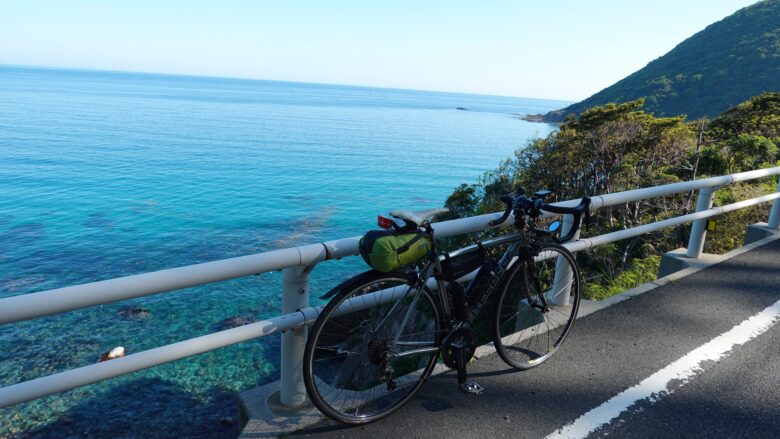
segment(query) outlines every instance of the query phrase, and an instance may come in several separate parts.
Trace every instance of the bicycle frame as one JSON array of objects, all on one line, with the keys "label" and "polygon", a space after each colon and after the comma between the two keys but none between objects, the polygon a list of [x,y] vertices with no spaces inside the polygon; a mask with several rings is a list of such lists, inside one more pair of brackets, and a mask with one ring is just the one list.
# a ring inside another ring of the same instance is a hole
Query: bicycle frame
[{"label": "bicycle frame", "polygon": [[[433,273],[440,273],[442,257],[433,249],[434,256],[431,261],[424,265],[418,272],[419,284],[410,287],[410,291],[414,289],[415,295],[409,308],[404,315],[400,329],[393,338],[393,346],[408,346],[417,348],[401,352],[390,352],[395,357],[402,357],[440,350],[440,346],[433,346],[428,342],[398,341],[422,292],[431,278],[435,279],[438,304],[443,314],[442,319],[446,325],[445,332],[449,332],[465,324],[471,324],[497,288],[507,270],[515,263],[519,261],[525,265],[524,276],[527,280],[527,267],[532,265],[534,255],[525,242],[526,236],[523,232],[513,234],[492,239],[481,243],[481,248],[492,248],[509,244],[499,261],[493,278],[478,303],[469,307],[469,319],[463,323],[454,320],[449,295],[446,288],[447,282],[435,277]],[[450,258],[481,250],[479,245],[473,245],[450,253]],[[393,308],[386,315],[392,315]],[[394,307],[399,305],[397,301]]]},{"label": "bicycle frame", "polygon": [[[495,274],[479,302],[473,305],[469,309],[469,317],[466,323],[471,324],[484,306],[487,301],[495,291],[505,272],[515,263],[520,260],[525,261],[528,257],[532,257],[531,253],[527,251],[524,242],[526,236],[522,233],[514,233],[509,235],[492,239],[481,243],[481,247],[487,249],[509,244],[509,246],[499,260],[495,270]],[[452,311],[449,305],[449,296],[446,290],[446,282],[436,278],[439,299],[444,315],[444,320],[448,322],[452,321]],[[449,253],[451,258],[467,254],[479,250],[479,245],[474,245]],[[436,257],[434,262],[437,272],[441,272],[441,257]]]}]

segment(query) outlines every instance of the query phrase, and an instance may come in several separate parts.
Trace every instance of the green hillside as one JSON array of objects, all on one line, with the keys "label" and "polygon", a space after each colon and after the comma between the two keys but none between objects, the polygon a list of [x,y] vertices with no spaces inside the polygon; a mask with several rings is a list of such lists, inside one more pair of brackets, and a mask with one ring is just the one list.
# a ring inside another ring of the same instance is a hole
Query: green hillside
[{"label": "green hillside", "polygon": [[[462,218],[503,210],[501,195],[513,192],[518,185],[530,191],[545,189],[553,191],[548,201],[554,202],[589,195],[606,194],[770,167],[780,166],[780,92],[760,94],[707,121],[685,121],[682,116],[660,117],[642,111],[642,100],[597,106],[569,118],[555,131],[543,138],[533,139],[494,169],[487,172],[474,184],[464,184],[456,188],[446,201],[447,219]],[[690,229],[690,223],[576,253],[586,280],[585,295],[586,299],[601,299],[655,279],[661,254],[687,245]],[[650,202],[626,203],[595,211],[585,227],[584,234],[591,237],[626,229],[689,213],[695,208],[693,194],[683,193],[654,199]],[[716,217],[717,229],[707,233],[705,252],[720,254],[742,245],[746,225],[767,220],[771,203],[766,203]],[[719,206],[775,192],[778,178],[770,177],[724,187],[716,191],[714,205]],[[441,241],[442,248],[459,248],[512,230],[493,229],[473,235],[448,238]],[[483,320],[476,328],[489,324]]]},{"label": "green hillside", "polygon": [[753,96],[766,92],[780,91],[780,0],[765,0],[738,11],[734,14],[709,26],[681,43],[668,53],[651,62],[647,66],[585,100],[560,110],[548,113],[543,119],[552,122],[562,122],[568,114],[578,114],[591,107],[612,102],[624,102],[645,98],[644,110],[662,116],[687,115],[689,119],[716,116],[731,107]]}]

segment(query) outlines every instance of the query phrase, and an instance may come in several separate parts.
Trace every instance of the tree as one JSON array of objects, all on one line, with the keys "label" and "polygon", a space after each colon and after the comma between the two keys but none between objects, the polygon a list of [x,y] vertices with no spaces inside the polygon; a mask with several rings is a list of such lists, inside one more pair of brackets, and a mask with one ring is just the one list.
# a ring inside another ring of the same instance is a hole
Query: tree
[{"label": "tree", "polygon": [[[584,195],[605,194],[685,180],[702,175],[716,175],[775,165],[780,159],[778,148],[780,128],[780,93],[765,93],[729,110],[710,122],[705,120],[686,123],[684,117],[657,117],[642,110],[643,100],[594,107],[577,116],[570,116],[557,132],[531,141],[495,169],[485,173],[475,185],[460,185],[446,201],[453,218],[503,210],[499,197],[520,185],[530,191],[547,188],[553,192],[551,201],[576,198]],[[643,277],[630,275],[620,276],[636,259],[645,268],[658,262],[654,254],[686,245],[688,228],[682,227],[615,243],[598,250],[577,255],[585,273],[590,273],[589,282],[600,286],[592,291],[615,291],[609,284]],[[600,209],[588,227],[587,234],[597,235],[687,213],[690,202],[687,193]],[[745,226],[740,220],[764,216],[767,206],[740,213],[741,217],[727,216],[719,218],[725,228],[722,234],[713,233],[708,236],[708,248],[721,250],[740,240]],[[725,188],[718,192],[718,202],[725,203],[741,195],[758,194],[769,183],[760,180],[745,187]],[[493,230],[484,233],[488,237],[502,232]],[[450,240],[453,247],[466,241]]]}]

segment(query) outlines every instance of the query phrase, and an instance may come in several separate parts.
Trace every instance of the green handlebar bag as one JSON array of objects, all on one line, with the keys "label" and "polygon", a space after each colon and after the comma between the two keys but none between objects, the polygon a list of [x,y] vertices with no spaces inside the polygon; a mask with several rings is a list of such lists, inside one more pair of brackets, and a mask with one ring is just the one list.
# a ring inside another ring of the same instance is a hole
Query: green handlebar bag
[{"label": "green handlebar bag", "polygon": [[376,271],[386,273],[410,264],[420,259],[431,250],[431,239],[423,233],[411,233],[397,234],[391,231],[383,230],[374,230],[366,233],[359,242],[359,250],[362,257],[367,264]]}]

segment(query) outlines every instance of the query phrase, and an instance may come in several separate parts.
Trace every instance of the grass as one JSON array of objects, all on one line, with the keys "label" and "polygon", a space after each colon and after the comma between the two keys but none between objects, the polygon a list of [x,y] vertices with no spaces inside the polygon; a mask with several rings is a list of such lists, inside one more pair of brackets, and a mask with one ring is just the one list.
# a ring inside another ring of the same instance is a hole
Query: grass
[{"label": "grass", "polygon": [[661,257],[656,255],[645,258],[633,259],[631,267],[613,278],[605,280],[602,282],[591,282],[585,285],[583,298],[591,300],[602,300],[656,279],[660,263]]}]

